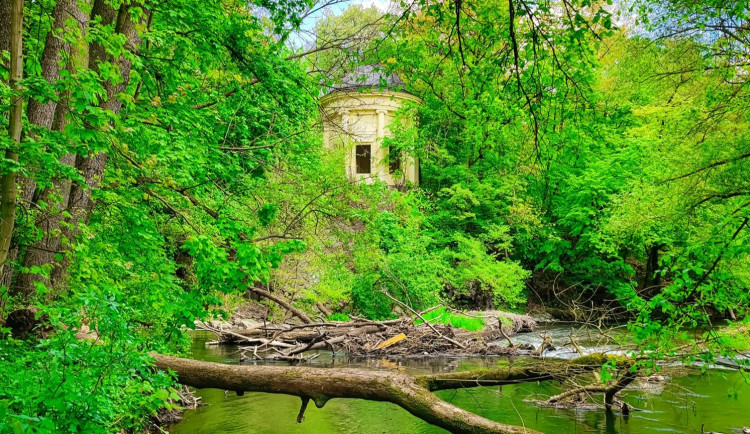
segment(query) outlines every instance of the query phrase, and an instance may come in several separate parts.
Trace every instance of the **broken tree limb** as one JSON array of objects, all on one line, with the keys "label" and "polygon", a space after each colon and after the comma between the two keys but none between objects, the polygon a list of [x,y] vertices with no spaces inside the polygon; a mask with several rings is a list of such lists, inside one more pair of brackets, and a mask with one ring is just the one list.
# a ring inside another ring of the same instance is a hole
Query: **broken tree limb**
[{"label": "broken tree limb", "polygon": [[206,330],[217,334],[221,336],[228,335],[247,343],[259,343],[265,345],[275,346],[289,348],[293,348],[294,345],[287,343],[278,341],[271,339],[262,338],[260,334],[256,337],[244,336],[228,330],[223,330],[212,327],[202,322],[199,330]]},{"label": "broken tree limb", "polygon": [[199,361],[151,353],[155,359],[157,369],[176,372],[179,383],[198,388],[214,388],[241,392],[260,392],[285,394],[312,400],[321,409],[331,398],[355,398],[394,403],[420,419],[454,433],[537,433],[529,429],[495,422],[445,402],[415,381],[414,377],[399,373],[353,369],[230,365]]},{"label": "broken tree limb", "polygon": [[582,394],[589,395],[595,393],[603,393],[606,411],[610,411],[614,404],[616,395],[634,381],[637,375],[637,371],[632,370],[632,364],[629,362],[625,362],[623,368],[626,372],[621,376],[612,384],[590,384],[566,391],[551,397],[546,402],[546,404],[556,404],[563,400],[572,396],[578,396]]},{"label": "broken tree limb", "polygon": [[603,393],[607,391],[607,386],[603,384],[591,384],[569,390],[553,396],[548,399],[546,403],[554,404],[559,402],[569,397],[579,395],[583,393],[587,394],[598,393]]},{"label": "broken tree limb", "polygon": [[341,323],[316,323],[290,326],[286,328],[272,327],[260,327],[256,329],[221,331],[223,342],[231,343],[236,338],[242,340],[249,338],[256,338],[268,335],[276,339],[287,341],[308,342],[317,339],[324,332],[330,337],[342,335],[349,333],[354,330],[360,328],[367,328],[374,331],[383,330],[387,327],[376,322],[343,322]]},{"label": "broken tree limb", "polygon": [[248,289],[252,292],[258,295],[268,299],[278,304],[292,314],[308,325],[314,322],[302,311],[294,307],[286,300],[273,294],[268,291],[252,286],[248,286]]},{"label": "broken tree limb", "polygon": [[328,309],[326,307],[322,302],[318,301],[316,301],[315,306],[326,318],[330,317],[333,313]]},{"label": "broken tree limb", "polygon": [[297,423],[301,423],[304,419],[304,414],[306,410],[308,403],[309,405],[310,398],[306,397],[303,397],[302,400],[301,407],[297,417]]},{"label": "broken tree limb", "polygon": [[543,337],[543,341],[538,348],[534,352],[535,355],[540,356],[548,349],[554,348],[553,347],[552,342],[552,337],[548,335],[544,335]]},{"label": "broken tree limb", "polygon": [[511,348],[515,348],[514,344],[505,332],[502,327],[502,323],[498,328],[500,335],[501,333],[502,337],[506,339],[508,343],[508,347]]},{"label": "broken tree limb", "polygon": [[540,359],[520,361],[498,368],[417,376],[416,381],[430,391],[474,387],[505,385],[529,382],[548,381],[552,380],[561,381],[574,376],[600,369],[602,365],[608,361],[615,361],[622,364],[622,358],[597,353],[570,360],[544,360]]},{"label": "broken tree limb", "polygon": [[579,355],[584,356],[584,353],[580,347],[576,342],[573,335],[574,330],[571,327],[571,333],[570,331],[569,338],[571,343],[574,347]]},{"label": "broken tree limb", "polygon": [[622,390],[635,380],[636,376],[636,372],[629,370],[613,385],[605,391],[605,406],[608,411],[611,411],[614,401],[615,396]]}]

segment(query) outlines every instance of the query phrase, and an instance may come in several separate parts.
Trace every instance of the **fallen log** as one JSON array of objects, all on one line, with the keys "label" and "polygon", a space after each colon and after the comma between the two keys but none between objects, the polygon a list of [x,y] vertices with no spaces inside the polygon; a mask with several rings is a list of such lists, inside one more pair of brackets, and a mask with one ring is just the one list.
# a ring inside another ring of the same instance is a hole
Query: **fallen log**
[{"label": "fallen log", "polygon": [[236,391],[239,395],[248,392],[259,392],[285,394],[300,397],[304,402],[311,399],[321,409],[328,400],[335,398],[354,398],[389,402],[398,405],[420,419],[455,433],[536,433],[532,430],[491,421],[443,401],[431,392],[449,389],[502,385],[551,380],[561,380],[600,368],[604,362],[615,360],[619,365],[628,364],[622,358],[598,354],[589,355],[568,361],[537,360],[511,364],[494,369],[425,375],[413,377],[402,373],[342,368],[323,368],[233,365],[198,361],[151,353],[155,359],[157,369],[176,372],[179,383],[198,388],[213,388]]},{"label": "fallen log", "polygon": [[[262,392],[292,395],[302,398],[302,407],[311,399],[319,409],[331,398],[355,398],[394,403],[420,419],[454,433],[538,433],[533,430],[492,421],[462,409],[442,400],[420,384],[414,377],[399,373],[353,369],[229,365],[181,358],[152,353],[157,369],[176,372],[179,383],[198,388],[213,388],[236,391],[239,395],[248,392]],[[301,420],[304,412],[302,408],[297,419]]]},{"label": "fallen log", "polygon": [[385,329],[385,325],[378,324],[377,322],[363,322],[355,323],[347,322],[345,323],[319,323],[291,326],[287,328],[271,327],[261,327],[253,329],[243,330],[218,330],[217,333],[221,335],[221,341],[225,343],[241,342],[247,339],[251,339],[264,337],[273,338],[281,340],[306,343],[318,339],[324,331],[328,337],[334,337],[348,334],[357,329],[364,328],[373,332]]},{"label": "fallen log", "polygon": [[332,313],[322,302],[318,301],[316,301],[315,306],[326,318],[331,317]]},{"label": "fallen log", "polygon": [[402,302],[388,293],[387,290],[383,289],[382,293],[389,298],[398,304],[406,308],[420,320],[426,325],[431,328],[434,333],[441,338],[454,345],[460,348],[466,348],[465,345],[449,337],[444,335],[439,331],[428,321],[423,317],[421,313],[417,311],[408,305]]}]

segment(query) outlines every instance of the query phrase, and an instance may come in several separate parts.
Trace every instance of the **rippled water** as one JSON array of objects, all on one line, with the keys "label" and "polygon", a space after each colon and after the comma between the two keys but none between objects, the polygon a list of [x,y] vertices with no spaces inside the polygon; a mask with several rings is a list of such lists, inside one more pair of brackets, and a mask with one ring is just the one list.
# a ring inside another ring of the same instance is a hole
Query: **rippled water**
[{"label": "rippled water", "polygon": [[[526,401],[535,398],[543,399],[560,391],[558,384],[547,382],[437,392],[440,397],[461,407],[500,422],[525,426],[547,433],[700,433],[703,425],[703,431],[739,432],[743,426],[750,426],[750,385],[741,372],[711,369],[707,374],[696,373],[674,379],[665,387],[657,385],[642,389],[625,390],[624,400],[643,411],[633,413],[628,417],[599,410],[564,410],[539,407]],[[186,412],[184,420],[169,429],[173,433],[264,433],[273,434],[316,433],[442,433],[447,432],[423,422],[393,404],[349,399],[333,399],[322,409],[309,406],[303,423],[296,424],[300,401],[298,397],[248,392],[241,398],[232,392],[208,389],[197,392],[208,406]],[[494,367],[505,360],[491,357],[458,359],[439,357],[395,360],[351,358],[344,356],[331,357],[330,353],[323,352],[311,365],[322,367],[356,367],[368,369],[396,370],[413,374],[443,372]],[[204,360],[237,364],[235,349],[228,347],[204,348],[204,342],[211,338],[209,334],[196,333],[192,357]],[[612,343],[577,332],[576,342],[586,353],[614,348]],[[557,326],[547,330],[555,342],[566,342],[571,329]],[[567,345],[550,354],[563,358],[577,356],[576,349]],[[514,336],[514,342],[530,342],[537,345],[542,339],[536,334]]]}]

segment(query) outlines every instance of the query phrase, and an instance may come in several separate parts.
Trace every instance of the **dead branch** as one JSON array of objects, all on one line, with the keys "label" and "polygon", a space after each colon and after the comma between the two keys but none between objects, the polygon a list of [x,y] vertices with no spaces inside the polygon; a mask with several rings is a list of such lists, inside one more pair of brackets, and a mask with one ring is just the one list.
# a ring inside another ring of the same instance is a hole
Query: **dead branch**
[{"label": "dead branch", "polygon": [[506,339],[510,348],[515,348],[514,344],[513,343],[506,333],[504,331],[501,323],[499,327],[499,331],[502,336],[502,337]]},{"label": "dead branch", "polygon": [[328,309],[325,306],[322,302],[318,301],[316,301],[315,306],[326,318],[331,316],[332,312]]},{"label": "dead branch", "polygon": [[615,396],[636,379],[637,371],[630,371],[630,365],[626,364],[624,368],[628,370],[612,385],[602,384],[590,384],[563,392],[548,399],[545,404],[555,404],[570,397],[584,394],[589,395],[595,393],[604,393],[604,398],[605,408],[609,411],[611,410],[615,400]]},{"label": "dead branch", "polygon": [[579,355],[583,356],[584,354],[582,350],[579,345],[578,345],[574,339],[573,334],[573,330],[571,327],[571,333],[570,331],[569,338],[571,343],[575,348]]},{"label": "dead branch", "polygon": [[259,288],[252,286],[248,286],[249,290],[254,293],[270,300],[278,304],[285,309],[304,322],[308,324],[312,324],[313,322],[304,312],[294,307],[286,300],[281,297]]},{"label": "dead branch", "polygon": [[543,340],[543,341],[538,348],[534,352],[535,355],[540,356],[548,349],[550,349],[554,348],[552,345],[552,340],[551,336],[547,335],[544,335]]}]

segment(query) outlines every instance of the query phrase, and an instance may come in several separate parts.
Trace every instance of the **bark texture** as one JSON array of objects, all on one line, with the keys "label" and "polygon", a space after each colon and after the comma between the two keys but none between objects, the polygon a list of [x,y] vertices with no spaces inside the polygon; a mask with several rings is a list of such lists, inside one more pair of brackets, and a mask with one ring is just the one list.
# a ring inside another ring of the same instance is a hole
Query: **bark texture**
[{"label": "bark texture", "polygon": [[[85,178],[86,185],[73,184],[66,209],[72,216],[70,223],[75,227],[80,220],[86,220],[91,208],[91,191],[98,187],[106,164],[107,154],[103,152],[95,152],[83,157],[79,157],[76,162],[76,166]],[[116,95],[124,90],[129,81],[131,65],[130,61],[124,58],[114,59],[106,52],[106,48],[100,44],[94,43],[90,49],[90,69],[96,73],[100,73],[100,65],[108,62],[118,66],[122,80],[118,83],[105,81],[106,100],[102,102],[101,107],[115,114],[119,114],[122,104]],[[102,26],[114,26],[116,32],[125,35],[128,41],[126,45],[129,49],[138,44],[134,40],[137,36],[134,23],[130,18],[129,8],[130,4],[125,1],[117,12],[106,0],[95,0],[92,10],[92,18],[99,18]],[[67,239],[72,239],[78,232],[74,229],[66,232]]]},{"label": "bark texture", "polygon": [[490,386],[554,380],[561,381],[574,376],[600,369],[602,365],[608,361],[618,359],[602,354],[593,354],[566,361],[537,359],[532,361],[520,360],[507,366],[496,369],[478,370],[418,376],[416,381],[427,389],[431,391],[471,387]]},{"label": "bark texture", "polygon": [[241,394],[245,392],[260,392],[284,394],[302,397],[303,401],[312,400],[319,409],[331,398],[354,398],[394,403],[422,420],[455,433],[537,433],[531,429],[498,423],[484,418],[443,401],[417,382],[414,377],[398,373],[352,369],[338,369],[295,367],[253,366],[230,365],[199,361],[156,354],[151,354],[156,360],[156,368],[176,372],[179,381],[183,384],[199,388],[215,388],[235,391]]},{"label": "bark texture", "polygon": [[[10,23],[11,9],[11,0],[0,0],[0,23],[4,23],[0,27],[0,52],[5,51],[10,51],[10,42],[11,26],[4,24],[6,23]],[[0,61],[3,67],[8,68],[8,64],[4,59]]]},{"label": "bark texture", "polygon": [[[23,98],[21,92],[21,84],[23,68],[22,34],[23,24],[23,0],[12,0],[10,14],[10,70],[9,81],[11,88],[15,91],[11,99],[9,118],[9,138],[19,147],[21,138],[23,107]],[[2,274],[8,255],[15,222],[16,202],[17,193],[15,171],[3,174],[0,184],[0,274]],[[6,149],[5,158],[12,161],[18,161],[18,156],[15,149]]]}]

